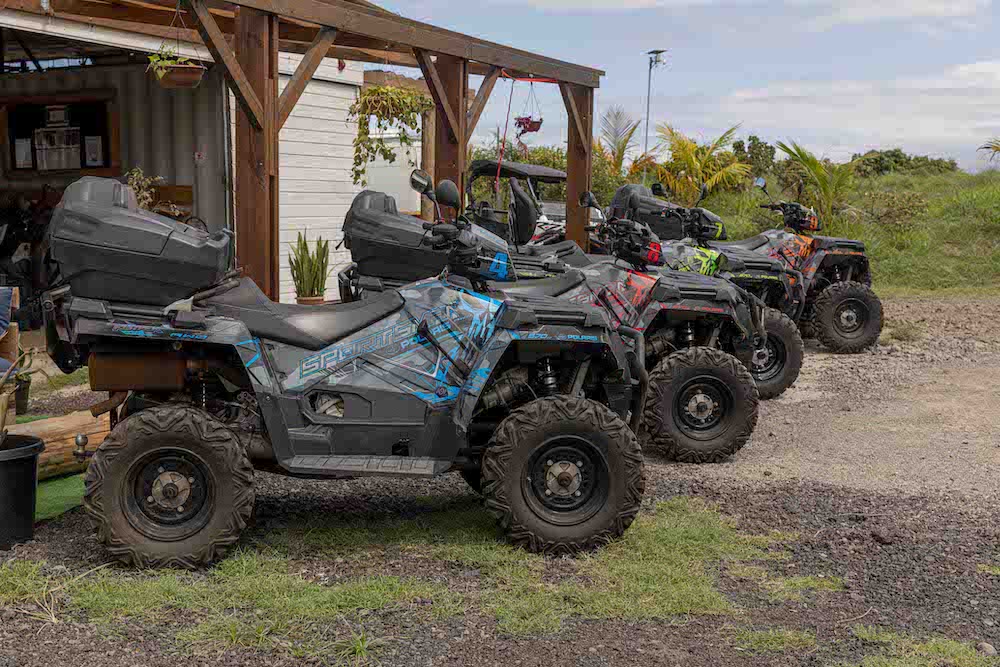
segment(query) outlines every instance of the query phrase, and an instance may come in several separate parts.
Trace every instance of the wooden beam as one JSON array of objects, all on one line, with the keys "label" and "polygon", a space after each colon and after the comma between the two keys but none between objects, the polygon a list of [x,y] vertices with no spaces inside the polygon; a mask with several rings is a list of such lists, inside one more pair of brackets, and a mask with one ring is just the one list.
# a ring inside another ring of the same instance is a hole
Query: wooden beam
[{"label": "wooden beam", "polygon": [[320,30],[309,49],[300,62],[294,74],[282,92],[278,104],[278,113],[276,121],[276,129],[280,130],[284,125],[307,85],[326,56],[336,37],[338,32],[334,29],[325,28]]},{"label": "wooden beam", "polygon": [[492,67],[482,83],[468,113],[466,130],[469,136],[473,134],[502,70],[498,67]]},{"label": "wooden beam", "polygon": [[255,93],[235,54],[223,35],[204,0],[183,0],[196,16],[198,29],[204,43],[211,53],[215,62],[223,65],[231,88],[238,102],[252,124],[258,129],[263,129],[265,124],[264,110],[260,99]]},{"label": "wooden beam", "polygon": [[[445,55],[438,55],[434,68],[440,86],[442,98],[448,105],[436,104],[434,178],[436,182],[446,179],[452,180],[458,187],[461,197],[465,196],[464,182],[467,147],[466,116],[468,93],[468,79],[467,62],[459,58]],[[449,108],[463,111],[450,121],[446,112]],[[455,133],[441,131],[450,122],[454,122]]]},{"label": "wooden beam", "polygon": [[45,71],[38,60],[27,45],[19,31],[15,30],[10,30],[21,48],[32,62],[38,72],[43,72]]},{"label": "wooden beam", "polygon": [[589,223],[589,210],[577,205],[581,193],[591,190],[593,141],[593,123],[594,89],[580,86],[563,85],[561,88],[568,113],[571,119],[569,124],[567,157],[566,234],[567,238],[574,241],[586,251],[588,247],[589,235],[586,228]]},{"label": "wooden beam", "polygon": [[[436,126],[436,109],[430,109],[422,112],[421,123],[421,163],[420,168],[432,176],[435,174]],[[435,222],[435,204],[425,197],[421,197],[421,216],[424,221]]]},{"label": "wooden beam", "polygon": [[232,4],[274,13],[284,17],[337,28],[343,33],[351,33],[395,44],[404,44],[418,49],[524,72],[594,88],[598,87],[603,72],[490,42],[395,15],[373,13],[345,0],[232,0]]},{"label": "wooden beam", "polygon": [[[449,97],[437,68],[429,53],[421,50],[414,50],[415,56],[426,81],[432,97],[439,111],[439,116],[443,117],[444,125],[452,142],[458,143],[462,137],[459,124],[460,120],[450,102]],[[465,106],[457,107],[464,110]]]},{"label": "wooden beam", "polygon": [[590,147],[593,141],[589,138],[585,128],[584,122],[570,86],[564,83],[560,83],[559,88],[563,98],[565,107],[569,118],[570,132],[575,132],[581,146]]},{"label": "wooden beam", "polygon": [[241,113],[236,118],[235,186],[234,191],[237,258],[244,270],[272,300],[279,297],[278,166],[278,133],[275,125],[277,103],[278,55],[277,17],[249,9],[239,11],[236,22],[236,56],[247,83],[256,97],[262,101],[262,123],[259,127],[252,123],[249,114]]}]

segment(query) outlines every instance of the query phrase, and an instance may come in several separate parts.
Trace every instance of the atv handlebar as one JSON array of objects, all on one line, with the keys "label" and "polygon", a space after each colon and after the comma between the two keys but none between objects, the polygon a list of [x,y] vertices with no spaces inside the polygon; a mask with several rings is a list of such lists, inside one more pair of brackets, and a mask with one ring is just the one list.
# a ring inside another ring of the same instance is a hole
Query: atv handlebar
[{"label": "atv handlebar", "polygon": [[768,204],[763,204],[759,205],[760,208],[765,209],[777,211],[783,211],[784,205],[780,203],[770,203]]}]

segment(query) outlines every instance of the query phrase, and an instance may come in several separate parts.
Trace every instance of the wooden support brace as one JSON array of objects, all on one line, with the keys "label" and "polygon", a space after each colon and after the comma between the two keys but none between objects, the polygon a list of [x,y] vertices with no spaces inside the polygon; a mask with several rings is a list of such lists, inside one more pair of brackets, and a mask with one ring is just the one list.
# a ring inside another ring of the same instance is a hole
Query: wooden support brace
[{"label": "wooden support brace", "polygon": [[44,72],[44,70],[38,59],[34,55],[23,39],[22,35],[17,30],[11,30],[14,36],[21,48],[32,62],[38,72]]},{"label": "wooden support brace", "polygon": [[573,94],[571,87],[565,83],[560,83],[559,88],[562,95],[567,112],[570,118],[570,131],[575,132],[581,146],[586,147],[585,150],[589,153],[592,140],[588,135],[584,128],[584,123],[578,106]]},{"label": "wooden support brace", "polygon": [[446,122],[449,139],[454,143],[459,142],[460,130],[458,118],[450,103],[442,81],[436,66],[431,58],[430,54],[425,51],[414,49],[415,56],[429,88],[435,103],[442,112]]},{"label": "wooden support brace", "polygon": [[466,130],[467,136],[472,136],[493,90],[503,69],[495,67],[491,67],[480,87],[469,111]]},{"label": "wooden support brace", "polygon": [[197,18],[198,30],[205,44],[216,62],[224,66],[230,86],[238,102],[255,128],[263,129],[265,125],[264,110],[260,99],[255,93],[242,69],[237,61],[236,56],[209,10],[206,0],[184,0]]},{"label": "wooden support brace", "polygon": [[292,78],[286,85],[280,96],[278,103],[278,116],[276,120],[276,130],[281,130],[306,87],[327,54],[337,35],[337,29],[323,28],[318,33],[309,49],[300,62]]}]

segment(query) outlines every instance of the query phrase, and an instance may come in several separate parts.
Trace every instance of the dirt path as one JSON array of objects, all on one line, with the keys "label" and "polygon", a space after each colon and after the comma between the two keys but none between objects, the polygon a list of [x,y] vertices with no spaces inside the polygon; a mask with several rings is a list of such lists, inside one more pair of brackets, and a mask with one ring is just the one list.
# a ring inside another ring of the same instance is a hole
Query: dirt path
[{"label": "dirt path", "polygon": [[[754,440],[730,462],[714,466],[679,465],[649,457],[647,493],[651,504],[681,497],[714,504],[743,534],[784,536],[785,550],[748,568],[735,563],[705,563],[734,613],[684,615],[661,620],[582,620],[569,614],[557,631],[514,635],[502,631],[483,596],[492,584],[484,568],[439,555],[441,536],[434,532],[370,549],[354,544],[333,556],[329,546],[389,518],[433,521],[454,510],[457,522],[479,521],[474,499],[457,477],[426,482],[368,479],[345,482],[311,482],[261,475],[256,525],[243,542],[250,554],[285,549],[294,573],[325,586],[357,575],[417,576],[473,599],[458,616],[429,620],[422,603],[369,613],[333,625],[312,624],[307,631],[342,633],[359,627],[386,641],[375,655],[381,665],[537,665],[569,667],[615,665],[860,665],[866,657],[885,655],[885,667],[930,665],[1000,666],[970,647],[983,640],[1000,647],[1000,526],[996,519],[1000,479],[1000,299],[981,299],[898,299],[887,302],[887,325],[882,346],[871,353],[849,357],[826,354],[812,345],[800,381],[783,398],[765,404]],[[302,664],[281,642],[206,650],[203,645],[178,642],[176,626],[185,614],[169,614],[104,627],[66,609],[67,622],[56,625],[4,610],[0,599],[0,667],[85,662],[93,666],[221,664]],[[35,542],[18,548],[15,557],[81,573],[105,562],[79,511],[42,527]],[[553,560],[540,567],[538,595],[587,582],[585,561]],[[771,631],[805,637],[803,645],[763,648]],[[836,580],[830,591],[776,595],[776,587],[812,586]],[[892,633],[890,639],[866,637],[860,623]],[[306,657],[310,664],[338,664],[337,657]],[[956,643],[916,643],[938,635]]]}]

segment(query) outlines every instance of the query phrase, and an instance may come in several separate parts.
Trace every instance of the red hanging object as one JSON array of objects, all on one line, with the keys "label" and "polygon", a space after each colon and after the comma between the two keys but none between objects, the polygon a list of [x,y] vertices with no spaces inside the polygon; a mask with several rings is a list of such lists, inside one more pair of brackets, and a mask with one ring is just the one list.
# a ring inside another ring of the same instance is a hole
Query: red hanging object
[{"label": "red hanging object", "polygon": [[539,132],[543,123],[543,118],[534,118],[531,116],[515,117],[515,124],[519,131],[517,136],[519,138],[525,134]]}]

